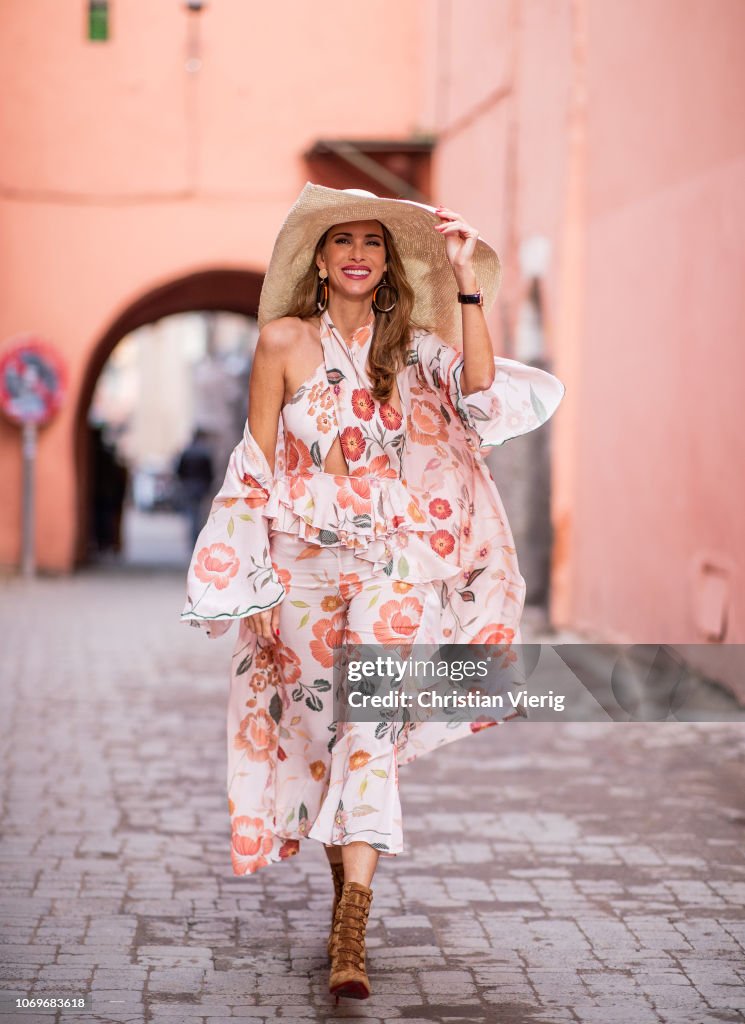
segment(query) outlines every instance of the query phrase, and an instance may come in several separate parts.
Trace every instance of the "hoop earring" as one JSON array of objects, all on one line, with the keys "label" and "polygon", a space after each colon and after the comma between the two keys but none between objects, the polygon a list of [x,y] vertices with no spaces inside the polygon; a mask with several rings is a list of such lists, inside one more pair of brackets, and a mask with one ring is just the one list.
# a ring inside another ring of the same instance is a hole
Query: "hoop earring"
[{"label": "hoop earring", "polygon": [[[396,288],[387,281],[386,274],[375,289],[373,293],[372,304],[376,311],[382,313],[387,313],[392,311],[398,302],[399,294]],[[393,302],[388,306],[384,308],[378,305],[377,300],[377,295],[381,289],[390,291],[394,294]]]},{"label": "hoop earring", "polygon": [[327,309],[329,291],[326,279],[319,274],[319,283],[317,289],[317,299],[316,303],[319,313],[323,313]]}]

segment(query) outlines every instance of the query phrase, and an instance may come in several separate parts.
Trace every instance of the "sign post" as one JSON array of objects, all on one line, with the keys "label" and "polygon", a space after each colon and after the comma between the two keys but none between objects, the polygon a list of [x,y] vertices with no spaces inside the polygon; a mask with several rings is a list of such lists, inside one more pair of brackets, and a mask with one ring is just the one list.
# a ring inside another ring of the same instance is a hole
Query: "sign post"
[{"label": "sign post", "polygon": [[32,336],[13,339],[10,345],[0,355],[0,409],[10,421],[22,428],[23,487],[22,494],[22,573],[28,578],[35,574],[35,466],[37,446],[38,427],[49,422],[60,408],[65,388],[65,375],[64,364],[55,350],[45,342]]}]

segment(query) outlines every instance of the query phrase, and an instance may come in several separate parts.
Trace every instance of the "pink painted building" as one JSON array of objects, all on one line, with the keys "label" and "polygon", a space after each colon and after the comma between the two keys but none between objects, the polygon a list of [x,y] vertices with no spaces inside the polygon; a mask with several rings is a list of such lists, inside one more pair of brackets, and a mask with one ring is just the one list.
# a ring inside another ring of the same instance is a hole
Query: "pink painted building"
[{"label": "pink painted building", "polygon": [[[740,334],[743,322],[745,9],[739,0],[615,4],[609,0],[380,2],[374,5],[214,2],[191,14],[183,3],[111,2],[109,41],[88,40],[86,4],[27,0],[0,13],[4,101],[0,110],[0,216],[2,223],[0,346],[21,332],[40,333],[64,353],[72,382],[64,410],[40,438],[37,543],[42,569],[67,572],[80,562],[87,478],[81,435],[94,385],[104,361],[123,334],[164,314],[199,308],[255,313],[262,274],[285,211],[306,179],[394,194],[430,195],[472,220],[503,257],[503,286],[492,320],[496,343],[505,355],[544,362],[567,384],[566,398],[550,426],[546,451],[514,448],[493,471],[512,477],[510,458],[549,459],[550,603],[553,621],[611,639],[641,642],[742,642],[745,638],[744,432],[745,370]],[[20,448],[16,429],[0,421],[0,452],[5,498],[0,505],[0,564],[17,566],[20,552]]]}]

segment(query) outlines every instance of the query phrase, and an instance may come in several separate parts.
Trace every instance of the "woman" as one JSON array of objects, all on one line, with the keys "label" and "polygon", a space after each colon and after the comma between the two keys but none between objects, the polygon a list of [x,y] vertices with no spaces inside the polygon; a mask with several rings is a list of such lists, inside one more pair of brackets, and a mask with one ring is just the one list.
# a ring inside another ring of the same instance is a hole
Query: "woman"
[{"label": "woman", "polygon": [[331,993],[365,999],[371,991],[365,968],[364,936],[377,860],[403,851],[397,766],[452,740],[516,716],[504,714],[481,721],[352,721],[335,703],[334,652],[358,644],[386,644],[406,653],[412,644],[488,644],[504,652],[517,641],[525,591],[504,509],[480,451],[540,426],[557,408],[565,388],[551,373],[494,355],[484,315],[496,296],[500,271],[498,256],[461,217],[449,210],[307,183],[277,237],[258,308],[260,333],[252,369],[248,421],[192,557],[183,619],[218,636],[239,619],[228,714],[228,787],[234,873],[247,874],[297,853],[303,837],[323,842],[331,867],[335,891],[329,944]]}]

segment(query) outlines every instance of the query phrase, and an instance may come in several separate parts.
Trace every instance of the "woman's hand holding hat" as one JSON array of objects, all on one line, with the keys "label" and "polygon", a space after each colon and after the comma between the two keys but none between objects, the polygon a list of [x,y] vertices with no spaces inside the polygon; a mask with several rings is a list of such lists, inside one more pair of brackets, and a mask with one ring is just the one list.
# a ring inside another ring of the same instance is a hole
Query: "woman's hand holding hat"
[{"label": "woman's hand holding hat", "polygon": [[433,228],[445,237],[446,254],[455,274],[460,292],[476,291],[478,287],[472,261],[476,248],[476,242],[478,238],[478,231],[470,225],[458,214],[448,208],[436,207],[436,214],[443,222]]}]

